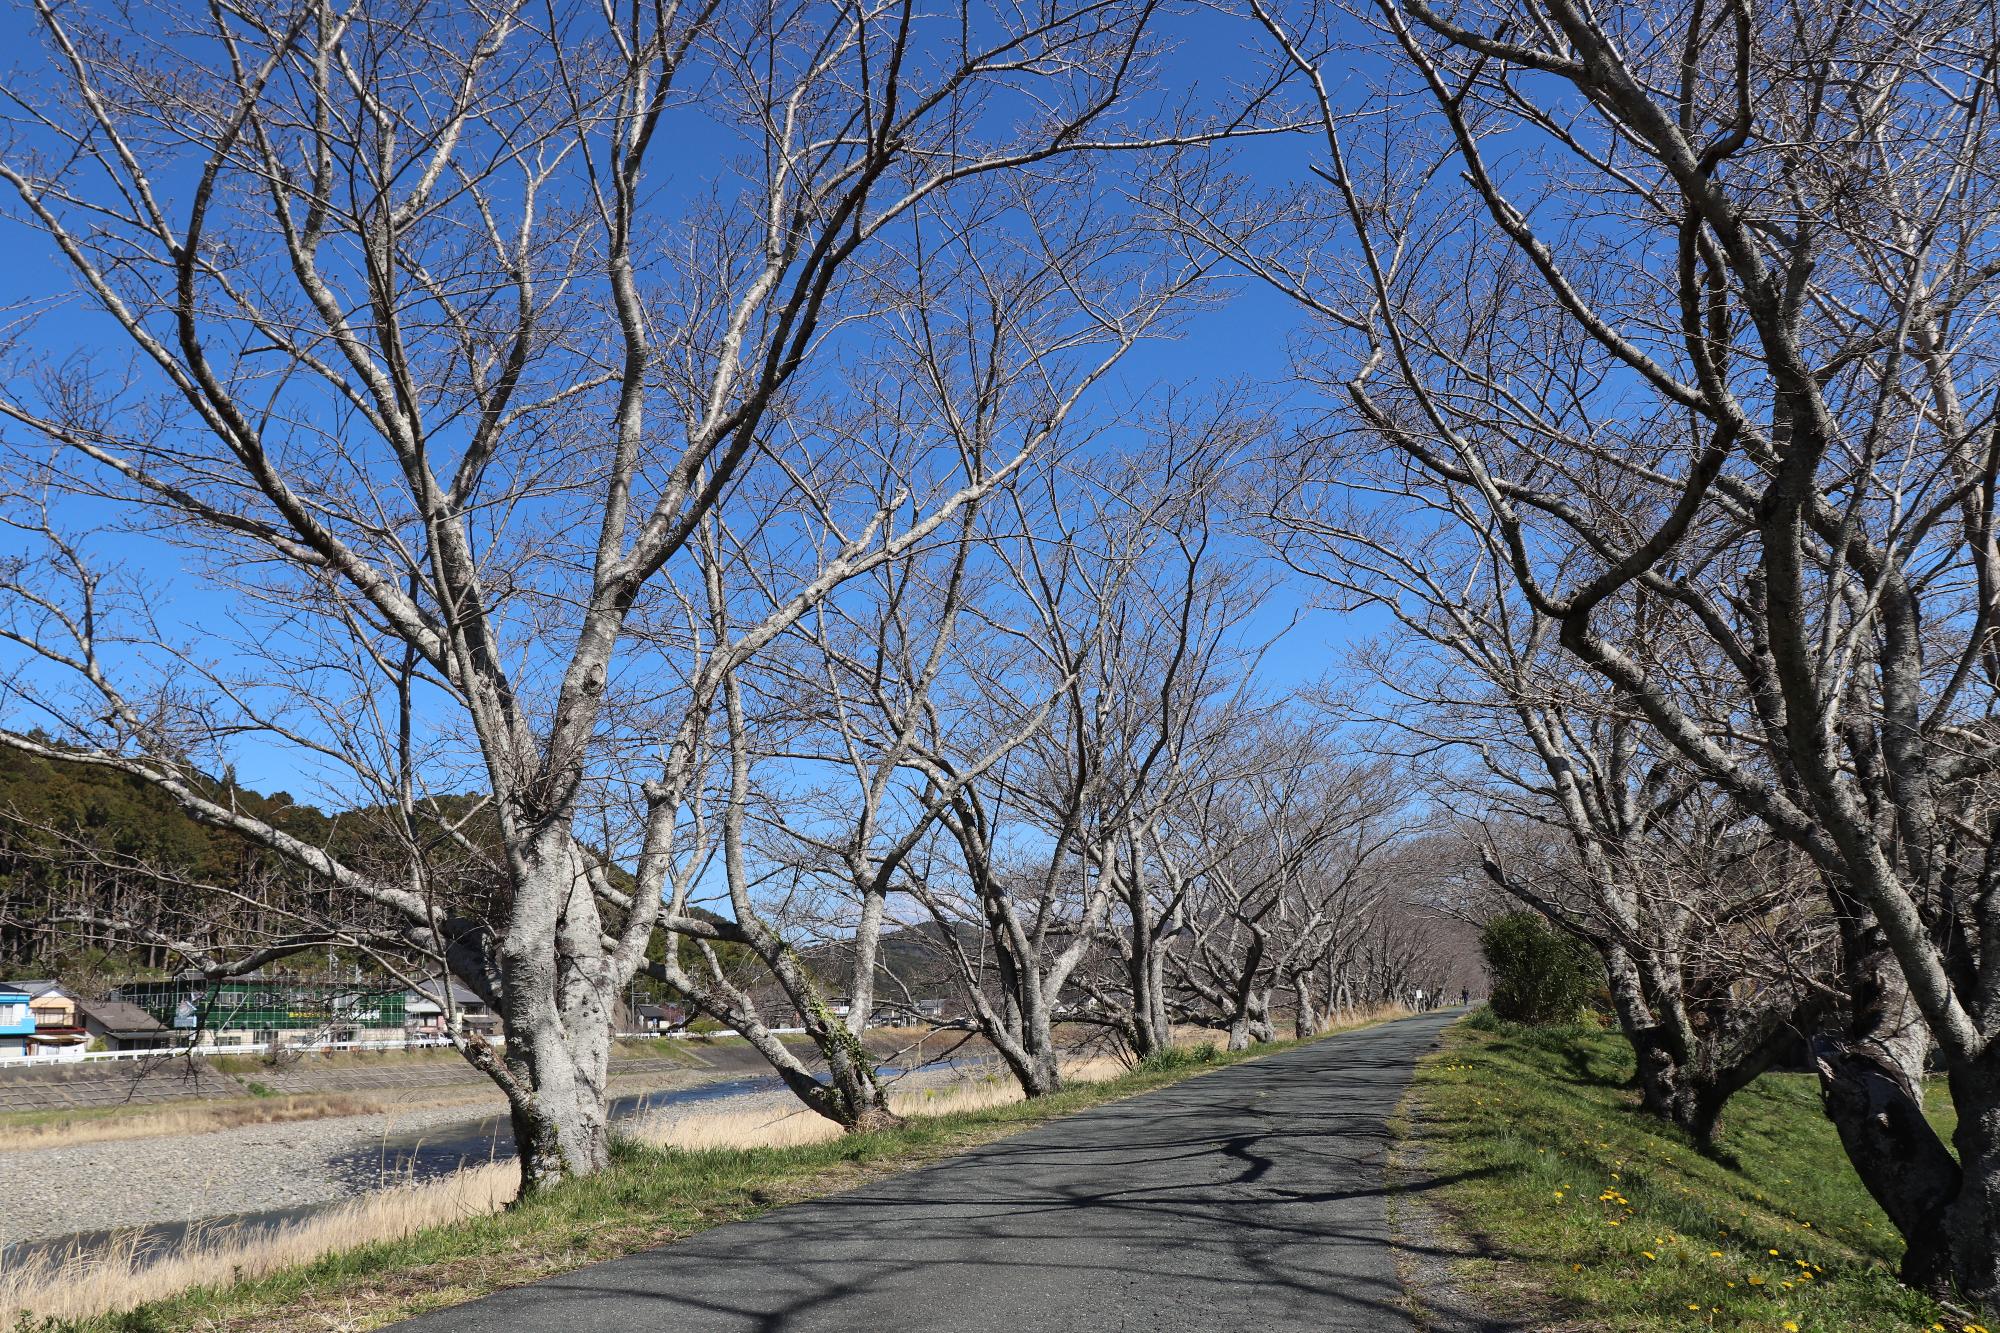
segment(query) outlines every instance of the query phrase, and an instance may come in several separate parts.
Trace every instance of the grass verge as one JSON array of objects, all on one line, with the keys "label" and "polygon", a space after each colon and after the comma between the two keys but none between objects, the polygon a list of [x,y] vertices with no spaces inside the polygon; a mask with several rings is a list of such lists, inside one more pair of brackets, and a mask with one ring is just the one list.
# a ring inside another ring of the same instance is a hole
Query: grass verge
[{"label": "grass verge", "polygon": [[[350,1246],[240,1281],[199,1286],[113,1314],[75,1319],[26,1320],[19,1326],[34,1333],[324,1333],[325,1329],[366,1330],[491,1292],[679,1239],[701,1230],[928,1163],[1043,1122],[1289,1046],[1284,1043],[1234,1055],[1207,1046],[1030,1102],[1007,1100],[999,1087],[928,1107],[906,1106],[913,1117],[896,1129],[830,1138],[816,1125],[790,1111],[756,1129],[765,1146],[739,1147],[699,1126],[664,1124],[656,1135],[672,1147],[621,1140],[613,1169],[546,1192],[501,1213],[463,1203],[472,1216],[411,1228],[406,1235]],[[453,1206],[457,1196],[439,1193],[429,1202]]]},{"label": "grass verge", "polygon": [[1633,1071],[1629,1048],[1613,1033],[1589,1029],[1539,1030],[1510,1026],[1481,1011],[1449,1030],[1441,1047],[1419,1067],[1407,1108],[1406,1131],[1437,1203],[1483,1257],[1466,1261],[1453,1277],[1491,1311],[1545,1330],[1747,1330],[1807,1333],[1960,1329],[1967,1325],[1893,1279],[1902,1243],[1849,1167],[1808,1075],[1767,1074],[1729,1103],[1715,1156],[1703,1155],[1682,1133],[1639,1113],[1626,1084]]}]

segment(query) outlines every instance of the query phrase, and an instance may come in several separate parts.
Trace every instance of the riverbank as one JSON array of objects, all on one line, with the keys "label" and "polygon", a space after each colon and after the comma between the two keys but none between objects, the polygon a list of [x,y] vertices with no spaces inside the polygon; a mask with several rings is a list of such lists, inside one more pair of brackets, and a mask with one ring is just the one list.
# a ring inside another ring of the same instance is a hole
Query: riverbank
[{"label": "riverbank", "polygon": [[1054,1116],[1171,1082],[1239,1057],[1218,1055],[1211,1046],[1199,1056],[1177,1058],[1025,1103],[1005,1080],[953,1074],[947,1088],[906,1085],[895,1100],[907,1123],[884,1131],[843,1136],[767,1092],[707,1108],[699,1116],[664,1113],[634,1125],[640,1133],[620,1139],[617,1164],[604,1173],[553,1188],[514,1208],[499,1207],[512,1193],[512,1163],[476,1168],[425,1185],[373,1194],[287,1230],[243,1244],[222,1243],[159,1263],[123,1270],[117,1261],[56,1264],[0,1276],[0,1328],[28,1313],[46,1333],[324,1333],[324,1329],[366,1330],[496,1289],[651,1246],[960,1151]]},{"label": "riverbank", "polygon": [[[230,1114],[230,1105],[201,1104],[102,1127],[123,1134],[47,1147],[12,1147],[0,1153],[0,1168],[10,1183],[0,1206],[0,1247],[44,1237],[330,1204],[396,1184],[407,1171],[402,1158],[382,1152],[379,1167],[370,1169],[371,1152],[380,1146],[464,1127],[504,1112],[505,1101],[489,1083],[442,1090],[392,1104],[377,1103],[358,1113],[315,1114],[228,1126],[205,1117]],[[730,1071],[676,1067],[614,1078],[614,1096],[691,1089],[739,1077]],[[183,1132],[173,1132],[174,1118],[185,1116],[194,1122]]]},{"label": "riverbank", "polygon": [[[1441,1296],[1426,1303],[1431,1327],[1590,1328],[1629,1333],[1735,1330],[1745,1333],[1888,1333],[1972,1324],[1895,1281],[1901,1241],[1848,1164],[1809,1075],[1767,1073],[1730,1101],[1715,1152],[1704,1154],[1674,1128],[1637,1111],[1630,1049],[1615,1033],[1590,1028],[1538,1029],[1504,1023],[1481,1011],[1447,1031],[1441,1048],[1420,1065],[1405,1108],[1405,1198],[1422,1208],[1399,1216],[1404,1252],[1418,1258],[1447,1253]],[[1453,1306],[1476,1305],[1482,1322],[1453,1319]]]},{"label": "riverbank", "polygon": [[426,1185],[378,1192],[318,1214],[301,1225],[247,1239],[225,1236],[163,1263],[133,1265],[113,1250],[97,1261],[17,1265],[0,1275],[0,1328],[27,1313],[40,1333],[322,1333],[329,1327],[363,1331],[436,1306],[468,1300],[491,1290],[672,1241],[686,1234],[925,1163],[1060,1115],[1281,1047],[1228,1056],[1205,1042],[1129,1072],[1099,1056],[1073,1074],[1106,1076],[1027,1103],[1004,1074],[963,1067],[901,1082],[893,1106],[910,1120],[896,1128],[845,1137],[774,1092],[732,1098],[697,1109],[669,1104],[627,1126],[612,1170],[560,1186],[501,1212],[512,1186],[512,1163],[464,1171]]}]

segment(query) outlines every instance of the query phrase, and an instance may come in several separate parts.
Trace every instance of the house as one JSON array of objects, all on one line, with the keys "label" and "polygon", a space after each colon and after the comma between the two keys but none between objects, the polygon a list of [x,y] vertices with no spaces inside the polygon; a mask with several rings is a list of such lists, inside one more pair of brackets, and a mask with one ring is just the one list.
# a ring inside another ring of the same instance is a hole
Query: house
[{"label": "house", "polygon": [[36,1026],[28,1054],[43,1059],[78,1059],[87,1051],[90,1037],[78,1022],[76,998],[55,979],[14,982],[30,996],[30,1012]]},{"label": "house", "polygon": [[403,1038],[405,993],[399,989],[370,989],[254,974],[214,982],[192,972],[170,980],[126,983],[112,990],[111,998],[139,1006],[164,1026],[199,1033],[201,1045],[246,1046],[291,1040],[365,1041]]},{"label": "house", "polygon": [[634,1006],[635,1031],[649,1033],[660,1033],[680,1030],[685,1027],[688,1017],[685,1008],[677,1003],[659,1004],[640,1003]]},{"label": "house", "polygon": [[[448,993],[440,988],[437,978],[428,978],[416,988],[403,992],[405,1031],[410,1037],[444,1037],[448,1031],[445,999]],[[486,1036],[497,1035],[500,1025],[498,1019],[479,995],[454,977],[449,980],[448,997],[451,1005],[460,1015],[464,1030],[470,1034]]]},{"label": "house", "polygon": [[17,1058],[29,1056],[35,1030],[35,1021],[30,1007],[32,997],[24,987],[13,983],[0,983],[0,1058]]},{"label": "house", "polygon": [[39,1029],[76,1027],[76,999],[55,979],[26,980],[15,983],[30,995],[30,1008]]},{"label": "house", "polygon": [[116,1000],[78,1000],[77,1008],[83,1026],[90,1039],[110,1051],[165,1050],[174,1044],[171,1031],[145,1010],[128,1002]]}]

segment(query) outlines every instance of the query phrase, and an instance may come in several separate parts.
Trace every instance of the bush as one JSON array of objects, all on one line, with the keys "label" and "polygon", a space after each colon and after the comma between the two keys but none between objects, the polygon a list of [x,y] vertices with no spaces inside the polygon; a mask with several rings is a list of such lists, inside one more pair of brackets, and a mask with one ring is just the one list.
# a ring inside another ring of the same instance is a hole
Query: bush
[{"label": "bush", "polygon": [[1493,983],[1489,1005],[1498,1017],[1530,1024],[1570,1024],[1601,985],[1601,963],[1587,944],[1548,925],[1538,914],[1522,911],[1504,914],[1488,922],[1481,932],[1480,948]]},{"label": "bush", "polygon": [[1137,1068],[1150,1072],[1165,1072],[1217,1063],[1221,1055],[1221,1049],[1212,1041],[1189,1047],[1171,1047],[1158,1051],[1139,1062]]}]

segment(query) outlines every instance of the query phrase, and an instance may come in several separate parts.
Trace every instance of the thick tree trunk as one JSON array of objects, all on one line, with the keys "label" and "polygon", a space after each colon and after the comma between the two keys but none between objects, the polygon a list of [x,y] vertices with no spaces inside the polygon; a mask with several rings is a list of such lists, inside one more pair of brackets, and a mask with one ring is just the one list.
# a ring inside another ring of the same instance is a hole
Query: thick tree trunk
[{"label": "thick tree trunk", "polygon": [[823,1090],[808,1099],[808,1106],[840,1124],[850,1133],[889,1127],[902,1122],[887,1106],[885,1090],[876,1076],[875,1065],[860,1036],[826,1009],[815,991],[808,996],[816,1011],[807,1014],[805,1024],[828,1068],[828,1080]]},{"label": "thick tree trunk", "polygon": [[1250,1021],[1247,1012],[1240,1010],[1233,1016],[1227,1032],[1227,1050],[1234,1052],[1246,1051],[1251,1043]]},{"label": "thick tree trunk", "polygon": [[607,1084],[613,1013],[618,985],[602,952],[602,925],[590,892],[578,890],[584,879],[565,831],[552,828],[535,841],[516,875],[514,907],[500,958],[506,1045],[498,1061],[487,1054],[485,1068],[507,1095],[521,1166],[524,1197],[570,1177],[598,1172],[609,1163]]},{"label": "thick tree trunk", "polygon": [[1310,981],[1303,977],[1295,977],[1292,986],[1295,998],[1294,1017],[1294,1037],[1298,1040],[1306,1040],[1316,1035],[1323,1023],[1313,999]]},{"label": "thick tree trunk", "polygon": [[1265,989],[1258,992],[1250,1014],[1250,1035],[1253,1041],[1259,1043],[1269,1043],[1276,1040],[1276,1032],[1271,1019],[1271,990]]},{"label": "thick tree trunk", "polygon": [[1657,1020],[1647,1000],[1640,973],[1630,956],[1615,944],[1599,943],[1615,1013],[1622,1035],[1633,1050],[1636,1067],[1635,1080],[1644,1112],[1677,1124],[1684,1124],[1686,1101],[1681,1074],[1682,1058],[1670,1041],[1668,1032]]},{"label": "thick tree trunk", "polygon": [[[1954,1261],[1950,1227],[1965,1220],[1954,1215],[1961,1190],[1961,1169],[1923,1115],[1920,1091],[1891,1058],[1863,1043],[1841,1043],[1822,1036],[1814,1041],[1814,1057],[1820,1075],[1823,1106],[1864,1184],[1904,1239],[1907,1248],[1899,1274],[1907,1285],[1940,1293],[1954,1285]],[[1986,1289],[1991,1290],[1991,1250],[1983,1262]],[[1993,1237],[1990,1221],[1979,1227],[1989,1245]],[[1990,1207],[1985,1217],[2000,1218]]]},{"label": "thick tree trunk", "polygon": [[1944,1212],[1942,1223],[1950,1250],[1951,1278],[1956,1290],[1978,1301],[1988,1312],[2000,1311],[2000,1060],[1989,1054],[1972,1068],[1951,1075],[1952,1100],[1959,1119],[1954,1138],[1960,1171],[1956,1194]]},{"label": "thick tree trunk", "polygon": [[1268,1041],[1272,1037],[1268,1016],[1269,989],[1259,989],[1258,981],[1266,950],[1265,931],[1253,925],[1249,944],[1235,986],[1235,993],[1228,1031],[1228,1050],[1235,1052],[1247,1050],[1253,1041]]},{"label": "thick tree trunk", "polygon": [[[1812,1041],[1824,1107],[1858,1176],[1906,1242],[1900,1275],[1905,1284],[1941,1295],[1953,1289],[1987,1302],[1993,1299],[1993,1247],[2000,1213],[1977,1198],[1961,1202],[1963,1178],[1959,1165],[1923,1114],[1922,1084],[1929,1040],[1903,976],[1878,926],[1858,912],[1843,919],[1843,974],[1851,1005],[1849,1031],[1845,1039],[1822,1033]],[[1959,1105],[1960,1129],[1975,1169],[1992,1140],[1984,1136],[1999,1125],[2000,1098],[1986,1100],[1984,1117],[1977,1099],[1983,1091],[2000,1091],[2000,1083],[1968,1078],[1966,1091],[1975,1101]]]},{"label": "thick tree trunk", "polygon": [[569,1178],[590,1174],[609,1165],[609,1141],[606,1106],[602,1095],[594,1090],[585,1070],[574,1067],[565,1051],[515,1057],[510,1044],[508,1063],[525,1086],[520,1094],[509,1091],[510,1120],[521,1165],[521,1195],[526,1197]]},{"label": "thick tree trunk", "polygon": [[1129,883],[1124,897],[1133,918],[1130,955],[1127,961],[1127,980],[1132,999],[1129,1039],[1135,1058],[1144,1060],[1171,1046],[1171,1026],[1167,1013],[1165,973],[1165,949],[1160,938],[1161,930],[1142,882]]},{"label": "thick tree trunk", "polygon": [[1046,1015],[1037,1010],[1024,1016],[1017,1033],[1004,1034],[994,1041],[995,1046],[1015,1076],[1025,1096],[1031,1099],[1060,1091],[1062,1084],[1060,1052]]}]

